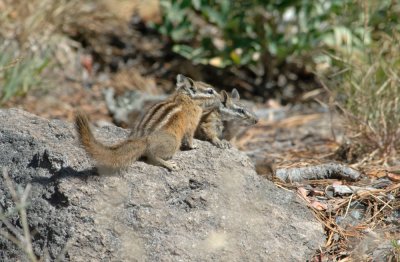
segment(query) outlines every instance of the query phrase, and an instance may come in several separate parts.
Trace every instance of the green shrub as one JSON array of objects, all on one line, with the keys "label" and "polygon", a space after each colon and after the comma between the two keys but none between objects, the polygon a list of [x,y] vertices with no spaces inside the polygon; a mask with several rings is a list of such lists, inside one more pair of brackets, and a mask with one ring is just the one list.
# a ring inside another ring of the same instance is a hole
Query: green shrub
[{"label": "green shrub", "polygon": [[400,123],[400,85],[399,81],[400,67],[399,53],[400,47],[400,2],[388,0],[375,1],[325,0],[308,1],[304,0],[245,0],[239,1],[221,0],[217,1],[207,0],[160,0],[162,15],[162,22],[155,26],[160,32],[170,38],[175,52],[197,63],[209,64],[220,67],[233,66],[251,66],[251,64],[270,64],[274,65],[288,59],[309,63],[323,76],[333,73],[336,83],[332,89],[338,93],[338,103],[350,118],[348,127],[357,135],[351,138],[359,143],[361,138],[367,152],[387,156],[391,155],[399,149]]},{"label": "green shrub", "polygon": [[334,48],[359,44],[365,36],[362,25],[357,27],[350,27],[352,20],[359,18],[359,5],[347,0],[321,0],[317,1],[291,0],[277,0],[273,1],[257,0],[232,1],[228,0],[213,1],[202,0],[160,0],[163,13],[163,20],[157,27],[160,32],[170,37],[174,44],[173,50],[196,63],[211,64],[222,67],[233,65],[246,65],[257,62],[263,59],[266,53],[281,61],[290,56],[300,56],[305,57],[317,54],[316,50],[325,47]]}]

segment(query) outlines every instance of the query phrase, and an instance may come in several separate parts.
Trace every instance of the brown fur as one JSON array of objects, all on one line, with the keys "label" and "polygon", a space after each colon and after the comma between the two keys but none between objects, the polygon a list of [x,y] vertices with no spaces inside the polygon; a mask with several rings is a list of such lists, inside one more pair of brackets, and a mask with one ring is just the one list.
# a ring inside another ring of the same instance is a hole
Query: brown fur
[{"label": "brown fur", "polygon": [[[216,146],[222,148],[230,147],[229,140],[230,140],[235,136],[240,125],[247,126],[254,124],[258,121],[254,113],[244,107],[238,102],[240,98],[237,91],[233,89],[231,98],[225,91],[221,91],[221,102],[220,106],[209,111],[203,113],[198,127],[195,133],[195,138],[203,140],[209,141]],[[236,111],[239,108],[245,111],[242,115]],[[229,141],[222,141],[221,142],[220,138],[223,138]]]},{"label": "brown fur", "polygon": [[[172,170],[177,168],[175,163],[168,161],[180,147],[184,139],[190,148],[193,148],[193,136],[202,114],[202,109],[201,105],[216,103],[201,97],[198,101],[189,95],[185,90],[177,91],[177,92],[168,99],[155,105],[141,120],[138,124],[149,128],[143,131],[141,136],[134,132],[126,141],[113,146],[107,146],[102,144],[95,139],[90,129],[87,117],[81,113],[77,113],[75,121],[77,130],[81,143],[90,156],[94,158],[100,165],[113,168],[118,168],[128,165],[142,156],[146,157],[149,163],[166,167],[167,169]],[[207,98],[210,100],[218,100],[218,94],[213,98]],[[179,110],[172,111],[178,107]]]},{"label": "brown fur", "polygon": [[[171,117],[170,112],[177,109],[184,114],[188,114],[186,113],[184,108],[180,107],[181,99],[174,96],[172,96],[163,101],[154,104],[146,110],[145,109],[146,113],[142,115],[141,119],[135,124],[133,120],[130,126],[132,130],[131,135],[137,137],[147,135],[159,129],[162,124]],[[187,88],[192,85],[198,91],[197,95],[193,95],[191,99],[194,103],[202,108],[214,108],[220,105],[219,96],[217,93],[210,95],[204,96],[204,93],[208,93],[206,91],[213,88],[209,85],[200,81],[194,81],[189,78],[185,77]]]},{"label": "brown fur", "polygon": [[88,154],[93,158],[100,164],[112,168],[121,167],[131,162],[136,160],[145,152],[147,143],[147,138],[145,137],[133,139],[129,139],[121,143],[111,146],[104,145],[97,141],[94,137],[89,125],[89,122],[87,116],[81,112],[76,113],[75,123],[76,127],[79,137],[81,143]]},{"label": "brown fur", "polygon": [[195,138],[202,140],[209,141],[213,144],[219,147],[224,147],[223,143],[220,139],[221,136],[222,138],[222,133],[224,129],[223,121],[221,119],[221,115],[217,109],[203,113],[203,114],[201,118],[200,123],[196,130],[195,134]]}]

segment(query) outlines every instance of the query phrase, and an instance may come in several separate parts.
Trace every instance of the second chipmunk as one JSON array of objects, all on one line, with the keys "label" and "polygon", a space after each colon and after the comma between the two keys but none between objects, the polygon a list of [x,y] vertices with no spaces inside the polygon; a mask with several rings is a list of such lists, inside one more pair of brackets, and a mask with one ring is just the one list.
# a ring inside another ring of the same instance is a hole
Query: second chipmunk
[{"label": "second chipmunk", "polygon": [[[237,90],[233,89],[230,97],[226,91],[221,91],[221,103],[219,107],[204,112],[195,133],[195,138],[209,141],[216,146],[220,148],[226,148],[230,147],[230,143],[228,141],[232,139],[236,134],[240,126],[247,126],[255,124],[259,121],[257,117],[251,110],[239,103],[240,96]],[[227,139],[222,141],[221,138]]]},{"label": "second chipmunk", "polygon": [[96,140],[90,128],[88,118],[82,113],[77,113],[75,122],[80,141],[87,153],[96,160],[99,165],[112,168],[119,168],[128,165],[141,157],[146,157],[148,163],[165,167],[170,170],[175,170],[178,168],[177,164],[170,160],[184,142],[190,148],[194,148],[193,141],[193,136],[202,115],[204,109],[212,109],[218,107],[220,103],[220,97],[212,87],[202,82],[198,82],[179,74],[177,77],[177,88],[174,94],[166,100],[156,104],[148,110],[138,123],[135,129],[127,140],[112,146],[105,145]]},{"label": "second chipmunk", "polygon": [[[254,112],[240,103],[240,96],[237,90],[233,89],[230,96],[226,91],[221,91],[220,96],[221,102],[218,107],[214,108],[211,110],[204,110],[194,137],[198,139],[208,141],[220,148],[227,148],[231,147],[230,141],[235,138],[241,127],[249,126],[257,123],[258,119]],[[143,123],[144,118],[142,117],[142,121],[138,123],[136,121],[141,114],[139,110],[133,110],[130,115],[128,124],[132,129],[133,136],[139,136],[145,132],[146,128]],[[151,96],[142,106],[142,108],[149,108],[149,104],[154,106],[149,109],[151,110],[159,102],[158,98],[154,99]],[[203,85],[208,86],[205,83],[199,82]]]}]

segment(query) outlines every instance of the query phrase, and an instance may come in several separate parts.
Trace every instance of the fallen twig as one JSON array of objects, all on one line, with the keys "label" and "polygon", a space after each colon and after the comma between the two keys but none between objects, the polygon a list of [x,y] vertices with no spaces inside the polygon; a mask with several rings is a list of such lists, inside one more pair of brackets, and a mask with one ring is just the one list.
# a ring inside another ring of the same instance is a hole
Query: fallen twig
[{"label": "fallen twig", "polygon": [[341,196],[351,194],[358,194],[362,192],[372,192],[380,190],[372,187],[363,187],[344,185],[332,185],[331,187],[333,190],[334,195],[339,196]]},{"label": "fallen twig", "polygon": [[347,166],[341,164],[333,163],[329,163],[325,164],[321,164],[313,166],[297,167],[284,168],[282,167],[275,169],[275,176],[281,180],[287,182],[298,182],[303,180],[316,179],[323,179],[334,178],[343,179],[351,181],[355,181],[359,179],[361,175],[358,171]]}]

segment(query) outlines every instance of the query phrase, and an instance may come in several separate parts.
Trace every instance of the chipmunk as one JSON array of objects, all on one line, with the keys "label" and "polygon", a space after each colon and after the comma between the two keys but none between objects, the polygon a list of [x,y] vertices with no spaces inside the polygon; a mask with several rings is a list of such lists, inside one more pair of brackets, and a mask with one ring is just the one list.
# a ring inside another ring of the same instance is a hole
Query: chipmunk
[{"label": "chipmunk", "polygon": [[82,113],[77,113],[75,121],[77,131],[81,142],[87,152],[101,165],[112,168],[119,168],[127,165],[141,157],[146,157],[148,163],[165,167],[169,170],[176,170],[178,167],[176,163],[170,160],[183,143],[187,144],[189,148],[195,148],[193,141],[194,133],[197,127],[204,109],[211,109],[219,106],[220,102],[220,97],[216,91],[210,86],[202,82],[198,82],[179,74],[177,77],[177,87],[175,93],[166,100],[151,107],[138,123],[134,131],[127,140],[116,145],[110,146],[103,145],[94,138],[90,128],[88,118]]},{"label": "chipmunk", "polygon": [[[230,147],[230,143],[228,142],[236,133],[239,126],[249,126],[257,123],[258,119],[254,113],[239,103],[240,96],[237,90],[233,88],[230,98],[226,91],[221,91],[221,102],[220,107],[204,112],[195,133],[195,138],[209,141],[216,146],[220,148],[226,148]],[[220,140],[222,137],[228,140]]]}]

